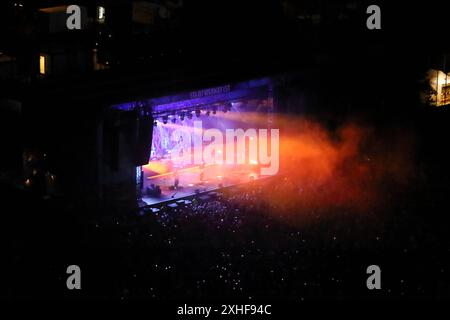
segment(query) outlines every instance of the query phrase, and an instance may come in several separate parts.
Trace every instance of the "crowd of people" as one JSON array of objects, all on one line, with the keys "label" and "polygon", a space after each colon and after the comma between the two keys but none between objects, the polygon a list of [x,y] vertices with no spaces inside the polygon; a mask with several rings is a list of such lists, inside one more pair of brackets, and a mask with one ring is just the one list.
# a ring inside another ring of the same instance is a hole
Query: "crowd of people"
[{"label": "crowd of people", "polygon": [[[380,265],[386,276],[383,280],[384,296],[394,298],[448,294],[448,284],[427,281],[427,272],[438,272],[448,279],[450,271],[442,257],[442,250],[447,250],[440,240],[430,236],[430,231],[421,216],[413,212],[414,208],[400,198],[392,199],[381,207],[353,207],[321,205],[298,206],[302,196],[324,190],[299,184],[287,177],[278,177],[266,180],[258,180],[243,186],[236,186],[162,207],[157,210],[151,208],[141,209],[133,214],[103,217],[92,224],[90,233],[95,242],[114,249],[112,258],[121,277],[121,283],[109,288],[108,295],[123,299],[133,298],[168,299],[249,299],[269,299],[300,300],[320,298],[363,298],[375,295],[366,288],[366,268],[372,264]],[[267,201],[271,194],[276,195],[285,191],[285,201]],[[417,260],[425,254],[427,262]],[[100,290],[98,295],[107,294]]]}]

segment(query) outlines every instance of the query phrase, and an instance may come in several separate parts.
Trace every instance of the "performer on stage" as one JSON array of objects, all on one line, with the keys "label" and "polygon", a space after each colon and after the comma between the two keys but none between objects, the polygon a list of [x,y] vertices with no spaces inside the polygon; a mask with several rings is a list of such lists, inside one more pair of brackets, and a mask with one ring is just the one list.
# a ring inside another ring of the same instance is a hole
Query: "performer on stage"
[{"label": "performer on stage", "polygon": [[174,189],[177,189],[179,184],[179,175],[177,170],[175,170],[174,175]]}]

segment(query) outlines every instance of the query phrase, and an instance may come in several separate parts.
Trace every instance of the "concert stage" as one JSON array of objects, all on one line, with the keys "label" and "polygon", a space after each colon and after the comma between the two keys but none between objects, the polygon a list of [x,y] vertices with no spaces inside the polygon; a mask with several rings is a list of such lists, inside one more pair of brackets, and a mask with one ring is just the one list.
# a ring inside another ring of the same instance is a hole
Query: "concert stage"
[{"label": "concert stage", "polygon": [[[150,206],[157,205],[205,193],[223,188],[246,183],[255,180],[262,178],[258,173],[258,166],[243,166],[239,167],[233,166],[212,165],[202,168],[199,166],[179,170],[177,174],[179,182],[178,187],[174,189],[175,175],[174,171],[162,175],[146,177],[144,190],[142,190],[141,206]],[[158,195],[151,192],[152,185],[160,187],[161,193]]]},{"label": "concert stage", "polygon": [[[279,166],[278,142],[279,136],[278,129],[272,129],[274,122],[273,79],[263,78],[168,96],[152,98],[113,106],[113,110],[120,112],[124,121],[122,126],[128,128],[129,135],[117,139],[123,143],[117,149],[128,150],[129,158],[117,159],[116,164],[121,169],[111,175],[111,180],[117,181],[132,171],[125,164],[132,164],[136,170],[136,182],[137,198],[140,206],[153,206],[202,193],[247,182],[276,174]],[[125,119],[137,119],[137,131],[131,124],[127,127]],[[128,141],[138,141],[134,144],[123,145]],[[114,152],[116,148],[110,147],[109,152]]]}]

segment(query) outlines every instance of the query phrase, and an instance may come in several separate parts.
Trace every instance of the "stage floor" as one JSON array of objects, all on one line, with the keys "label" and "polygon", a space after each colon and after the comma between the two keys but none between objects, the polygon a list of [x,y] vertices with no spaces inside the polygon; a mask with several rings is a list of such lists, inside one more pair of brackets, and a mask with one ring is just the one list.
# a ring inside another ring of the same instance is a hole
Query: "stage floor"
[{"label": "stage floor", "polygon": [[[203,175],[201,175],[201,170],[197,167],[185,169],[178,171],[179,183],[178,187],[174,189],[175,176],[173,172],[154,177],[145,177],[145,184],[142,193],[142,206],[148,206],[157,205],[165,202],[169,202],[202,193],[213,191],[222,188],[245,183],[261,178],[256,172],[260,169],[256,167],[229,167],[216,165],[207,167],[203,169]],[[145,190],[153,184],[160,187],[162,195],[158,196],[148,195]]]}]

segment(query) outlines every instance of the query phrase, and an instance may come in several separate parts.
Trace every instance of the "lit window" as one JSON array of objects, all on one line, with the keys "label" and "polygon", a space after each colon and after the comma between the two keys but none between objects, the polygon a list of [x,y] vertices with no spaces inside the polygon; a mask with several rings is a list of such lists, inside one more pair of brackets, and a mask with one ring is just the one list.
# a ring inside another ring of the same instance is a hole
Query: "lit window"
[{"label": "lit window", "polygon": [[101,6],[98,6],[97,9],[97,21],[100,23],[104,23],[105,21],[105,8]]},{"label": "lit window", "polygon": [[450,104],[450,73],[445,73],[439,70],[429,70],[427,76],[431,90],[428,94],[427,98],[429,103],[436,106],[442,106]]},{"label": "lit window", "polygon": [[39,72],[41,75],[45,75],[46,73],[47,61],[46,56],[42,55],[40,55],[39,64]]}]

